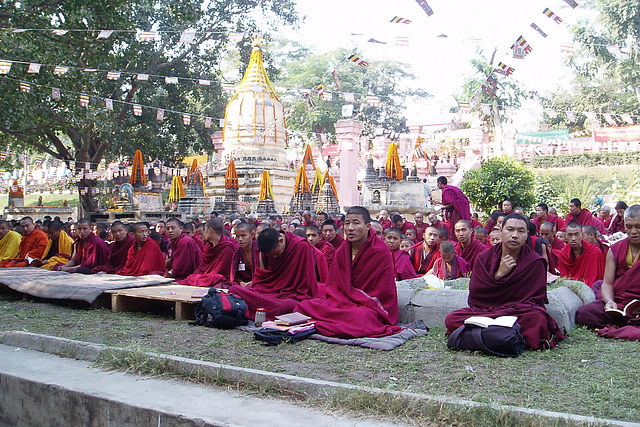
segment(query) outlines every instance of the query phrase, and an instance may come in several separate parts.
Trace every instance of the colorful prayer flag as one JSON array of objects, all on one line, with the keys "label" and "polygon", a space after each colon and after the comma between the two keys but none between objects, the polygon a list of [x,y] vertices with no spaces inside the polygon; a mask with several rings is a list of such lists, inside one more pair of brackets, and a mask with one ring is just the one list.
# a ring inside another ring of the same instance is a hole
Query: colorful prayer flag
[{"label": "colorful prayer flag", "polygon": [[558,115],[556,111],[552,109],[544,109],[544,113],[550,117],[550,118],[554,119],[558,117]]},{"label": "colorful prayer flag", "polygon": [[331,73],[334,79],[334,81],[336,84],[337,89],[339,90],[342,88],[341,83],[337,75],[336,69],[335,71],[334,69]]},{"label": "colorful prayer flag", "polygon": [[113,111],[113,99],[107,98],[105,98],[105,108],[110,111]]},{"label": "colorful prayer flag", "polygon": [[497,83],[496,80],[491,77],[492,76],[487,76],[487,78],[486,80],[490,87],[494,89],[498,88],[497,87]]},{"label": "colorful prayer flag", "polygon": [[433,13],[434,13],[432,9],[427,3],[425,0],[416,0],[417,2],[427,14],[429,16],[433,15]]},{"label": "colorful prayer flag", "polygon": [[558,15],[553,12],[548,8],[545,8],[544,12],[543,10],[543,14],[552,19],[558,24],[561,24],[563,21]]},{"label": "colorful prayer flag", "polygon": [[319,97],[321,97],[323,92],[323,87],[322,82],[319,82],[315,87],[316,90]]},{"label": "colorful prayer flag", "polygon": [[142,81],[147,81],[149,78],[149,74],[140,73],[138,74],[137,75],[137,80]]},{"label": "colorful prayer flag", "polygon": [[195,30],[187,30],[183,31],[179,40],[180,43],[191,44],[194,42],[196,33]]},{"label": "colorful prayer flag", "polygon": [[205,86],[209,86],[211,85],[211,81],[209,80],[203,79],[199,79],[198,82],[199,85]]},{"label": "colorful prayer flag", "polygon": [[368,65],[368,63],[357,56],[358,55],[353,54],[349,56],[348,59],[349,60],[361,66],[366,68]]},{"label": "colorful prayer flag", "polygon": [[498,68],[494,69],[494,72],[497,72],[504,75],[508,76],[513,73],[515,69],[499,61]]},{"label": "colorful prayer flag", "polygon": [[141,105],[135,104],[133,104],[133,112],[134,116],[141,116],[142,114],[142,109]]},{"label": "colorful prayer flag", "polygon": [[372,38],[371,38],[366,42],[376,44],[386,44],[386,42],[380,41],[376,39]]},{"label": "colorful prayer flag", "polygon": [[107,72],[106,78],[109,80],[118,80],[120,77],[121,73],[119,72]]},{"label": "colorful prayer flag", "polygon": [[236,84],[223,82],[222,85],[225,92],[230,93],[234,93],[236,89],[235,90],[235,85]]},{"label": "colorful prayer flag", "polygon": [[511,47],[511,49],[516,49],[517,46],[521,47],[523,52],[525,56],[530,53],[531,53],[532,49],[531,47],[523,36],[521,35]]},{"label": "colorful prayer flag", "polygon": [[28,68],[27,73],[31,74],[35,74],[39,73],[41,66],[41,64],[37,63],[30,63]]},{"label": "colorful prayer flag", "polygon": [[390,22],[392,23],[409,24],[412,22],[411,20],[399,17],[400,16],[394,16],[394,18],[392,18]]},{"label": "colorful prayer flag", "polygon": [[0,74],[4,75],[9,73],[12,65],[12,63],[7,61],[0,61]]},{"label": "colorful prayer flag", "polygon": [[165,77],[165,83],[168,84],[178,84],[178,78],[176,77]]},{"label": "colorful prayer flag", "polygon": [[321,98],[326,101],[332,101],[332,93],[330,92],[324,92],[321,94]]},{"label": "colorful prayer flag", "polygon": [[210,117],[205,117],[205,128],[211,128],[212,120],[212,118]]},{"label": "colorful prayer flag", "polygon": [[110,37],[113,33],[115,31],[111,30],[101,30],[98,35],[97,38],[98,39],[106,39]]},{"label": "colorful prayer flag", "polygon": [[80,94],[80,98],[79,98],[81,106],[86,107],[89,105],[89,96],[85,94]]},{"label": "colorful prayer flag", "polygon": [[52,30],[52,33],[56,35],[61,36],[66,35],[64,34],[68,33],[68,30],[64,30],[56,29],[57,30]]},{"label": "colorful prayer flag", "polygon": [[570,55],[574,55],[575,53],[575,46],[572,44],[561,44],[561,51]]},{"label": "colorful prayer flag", "polygon": [[376,107],[380,105],[380,100],[379,96],[373,95],[367,95],[366,98],[366,102],[370,105]]},{"label": "colorful prayer flag", "polygon": [[342,117],[350,117],[353,115],[354,105],[352,104],[346,104],[342,106]]},{"label": "colorful prayer flag", "polygon": [[471,109],[469,102],[458,102],[458,105],[461,113],[468,113],[472,110]]},{"label": "colorful prayer flag", "polygon": [[574,112],[570,111],[566,111],[565,113],[570,122],[576,123],[575,122],[577,121],[575,116]]},{"label": "colorful prayer flag", "polygon": [[398,46],[409,47],[410,43],[409,41],[409,37],[396,37],[395,45]]},{"label": "colorful prayer flag", "polygon": [[69,68],[68,67],[60,66],[56,66],[54,69],[53,73],[56,75],[63,75],[67,73]]},{"label": "colorful prayer flag", "polygon": [[165,120],[164,119],[165,114],[165,110],[163,109],[158,109],[156,115],[156,120],[161,121]]},{"label": "colorful prayer flag", "polygon": [[233,42],[237,42],[241,41],[244,37],[244,33],[242,32],[230,32],[228,36],[228,41]]},{"label": "colorful prayer flag", "polygon": [[578,5],[578,3],[574,0],[564,0],[569,6],[575,9]]},{"label": "colorful prayer flag", "polygon": [[149,41],[155,41],[157,34],[156,32],[141,32],[139,36],[139,40],[144,42]]},{"label": "colorful prayer flag", "polygon": [[52,92],[51,96],[53,100],[60,100],[61,96],[60,89],[58,88],[52,88]]},{"label": "colorful prayer flag", "polygon": [[546,39],[547,35],[539,26],[534,23],[533,23],[529,26],[538,32],[544,39],[545,37]]},{"label": "colorful prayer flag", "polygon": [[350,93],[346,92],[342,94],[345,101],[346,102],[350,103],[354,103],[355,101],[355,97],[353,93]]},{"label": "colorful prayer flag", "polygon": [[510,116],[515,115],[516,111],[515,107],[506,106],[505,109],[505,113]]},{"label": "colorful prayer flag", "polygon": [[184,113],[183,116],[183,124],[186,125],[190,125],[191,117],[189,114]]},{"label": "colorful prayer flag", "polygon": [[21,81],[20,83],[19,81],[19,86],[20,92],[25,93],[29,93],[30,91],[30,84],[26,82]]}]

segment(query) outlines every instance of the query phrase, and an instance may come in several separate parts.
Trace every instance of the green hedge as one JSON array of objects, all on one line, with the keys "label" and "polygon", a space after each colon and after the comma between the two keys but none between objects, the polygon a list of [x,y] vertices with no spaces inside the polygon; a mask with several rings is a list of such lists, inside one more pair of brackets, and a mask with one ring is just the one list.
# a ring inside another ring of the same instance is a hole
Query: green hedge
[{"label": "green hedge", "polygon": [[531,168],[556,168],[567,167],[609,165],[609,166],[618,165],[629,165],[640,164],[640,151],[632,152],[594,153],[572,154],[548,155],[533,157],[530,162]]}]

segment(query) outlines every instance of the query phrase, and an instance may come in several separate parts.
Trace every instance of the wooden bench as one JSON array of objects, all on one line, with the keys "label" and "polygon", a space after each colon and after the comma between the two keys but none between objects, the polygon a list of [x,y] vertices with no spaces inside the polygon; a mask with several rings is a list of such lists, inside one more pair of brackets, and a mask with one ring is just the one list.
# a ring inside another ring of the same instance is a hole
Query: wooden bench
[{"label": "wooden bench", "polygon": [[197,291],[208,291],[208,288],[195,287],[179,285],[160,285],[155,286],[139,288],[108,290],[104,292],[111,294],[111,308],[113,312],[130,311],[161,311],[167,308],[172,309],[176,320],[188,320],[195,319],[195,309],[202,297],[195,298],[191,296]]}]

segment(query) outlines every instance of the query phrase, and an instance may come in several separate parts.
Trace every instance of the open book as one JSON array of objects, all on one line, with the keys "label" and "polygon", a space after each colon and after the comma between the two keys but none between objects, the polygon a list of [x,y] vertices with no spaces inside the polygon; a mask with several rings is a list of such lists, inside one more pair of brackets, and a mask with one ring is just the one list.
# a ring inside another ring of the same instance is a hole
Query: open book
[{"label": "open book", "polygon": [[27,265],[32,263],[36,258],[34,258],[30,257],[27,253],[25,260],[26,258],[27,264]]},{"label": "open book", "polygon": [[619,317],[636,318],[640,317],[640,300],[634,299],[627,304],[622,310],[609,308],[605,309],[605,312],[613,317]]},{"label": "open book", "polygon": [[489,326],[499,326],[512,327],[515,323],[517,319],[517,316],[501,316],[494,319],[489,317],[481,316],[473,316],[468,318],[464,322],[464,324],[473,325],[485,328]]}]

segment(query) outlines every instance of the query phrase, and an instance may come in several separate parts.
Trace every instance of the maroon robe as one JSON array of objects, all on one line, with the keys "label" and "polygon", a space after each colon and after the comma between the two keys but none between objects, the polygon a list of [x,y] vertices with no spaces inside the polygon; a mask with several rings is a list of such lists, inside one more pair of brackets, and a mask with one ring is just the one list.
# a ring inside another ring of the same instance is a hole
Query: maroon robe
[{"label": "maroon robe", "polygon": [[449,185],[445,185],[442,190],[442,204],[445,205],[453,203],[453,206],[445,210],[445,219],[448,223],[449,233],[451,241],[457,241],[454,231],[455,224],[460,220],[463,219],[471,221],[471,216],[468,198],[464,194],[459,188]]},{"label": "maroon robe", "polygon": [[396,277],[398,281],[402,280],[411,279],[417,277],[414,269],[408,252],[404,250],[399,249],[392,252],[394,256],[394,260],[395,266]]},{"label": "maroon robe", "polygon": [[318,291],[316,273],[316,265],[314,248],[304,239],[287,232],[282,232],[286,237],[286,247],[283,253],[276,258],[266,256],[261,253],[258,258],[258,264],[254,268],[254,274],[250,286],[244,287],[235,284],[230,288],[230,292],[245,299],[249,310],[249,318],[254,318],[256,308],[262,307],[266,309],[267,319],[274,319],[276,315],[284,314],[292,312],[298,302],[315,297]]},{"label": "maroon robe", "polygon": [[393,222],[389,219],[386,222],[382,223],[382,221],[379,221],[383,227],[383,230],[394,227],[394,226]]},{"label": "maroon robe", "polygon": [[184,279],[178,280],[178,284],[184,285],[204,287],[211,287],[213,286],[227,288],[230,281],[231,267],[231,263],[236,250],[230,238],[223,234],[217,244],[214,246],[211,242],[207,242],[198,267],[194,272]]},{"label": "maroon robe", "polygon": [[259,252],[257,242],[253,239],[251,248],[252,258],[251,263],[248,263],[242,248],[238,247],[232,259],[231,266],[230,281],[238,284],[241,282],[250,282],[252,279],[255,266],[258,261],[258,256]]},{"label": "maroon robe", "polygon": [[424,238],[424,232],[429,225],[429,224],[423,222],[422,226],[415,225],[417,235],[414,243],[422,242]]},{"label": "maroon robe", "polygon": [[191,237],[184,233],[182,233],[175,242],[172,240],[168,248],[168,256],[172,259],[171,268],[173,273],[173,277],[178,281],[186,278],[196,270],[200,266],[201,252],[196,242]]},{"label": "maroon robe", "polygon": [[570,213],[565,216],[565,223],[568,224],[572,222],[576,222],[582,225],[591,225],[595,227],[604,235],[606,231],[603,224],[600,220],[596,218],[586,209],[582,209],[579,215],[575,216]]},{"label": "maroon robe", "polygon": [[377,237],[375,231],[371,228],[367,240],[352,261],[352,245],[347,240],[338,250],[331,268],[326,288],[326,296],[301,302],[297,305],[296,310],[309,316],[316,320],[316,329],[323,335],[342,338],[380,337],[400,332],[401,328],[395,325],[398,317],[398,303],[394,272],[389,266],[393,263],[393,257],[389,249],[382,240]]},{"label": "maroon robe", "polygon": [[[598,334],[605,337],[640,341],[640,324],[629,319],[610,316],[604,310],[604,301],[600,298],[579,308],[576,314],[576,323],[595,329],[599,329]],[[640,260],[629,269],[626,262],[626,256],[629,245],[628,238],[613,244],[610,249],[616,262],[615,280],[613,284],[614,300],[618,308],[622,310],[624,306],[634,299],[640,299]],[[620,328],[610,327],[606,325],[616,325]]]},{"label": "maroon robe", "polygon": [[468,263],[464,259],[457,255],[454,255],[451,265],[451,271],[447,272],[446,264],[444,259],[440,258],[434,263],[433,268],[433,274],[443,280],[452,280],[468,276],[469,270]]},{"label": "maroon robe", "polygon": [[336,233],[336,235],[333,241],[329,242],[334,248],[336,250],[338,249],[344,240],[344,238],[342,234]]},{"label": "maroon robe", "polygon": [[91,232],[85,242],[78,238],[74,243],[74,250],[76,253],[76,261],[78,265],[76,272],[86,274],[90,274],[93,268],[101,265],[106,262],[109,250],[106,242]]},{"label": "maroon robe", "polygon": [[312,246],[314,250],[314,256],[316,263],[316,278],[318,282],[318,289],[320,289],[321,285],[326,283],[328,276],[329,266],[326,258],[322,251],[316,247]]},{"label": "maroon robe", "polygon": [[617,232],[621,232],[625,233],[626,232],[624,224],[624,220],[622,216],[616,214],[613,218],[608,229],[607,234],[613,234]]},{"label": "maroon robe", "polygon": [[532,221],[533,225],[534,223],[536,227],[536,231],[539,235],[540,231],[540,227],[544,222],[548,222],[555,225],[556,229],[556,231],[564,228],[563,226],[564,224],[559,223],[559,218],[555,215],[551,214],[547,214],[547,219],[543,221],[542,221],[540,217],[536,216]]},{"label": "maroon robe", "polygon": [[130,247],[127,254],[127,261],[121,270],[115,274],[127,276],[139,276],[153,274],[163,274],[166,272],[164,256],[158,244],[152,238],[147,238],[140,249],[137,248],[137,242]]},{"label": "maroon robe", "polygon": [[127,259],[127,253],[131,246],[135,244],[135,238],[129,234],[128,234],[123,242],[114,242],[109,245],[106,263],[97,266],[92,269],[92,273],[104,272],[110,274],[114,274],[120,270],[124,266]]},{"label": "maroon robe", "polygon": [[458,242],[455,243],[455,253],[462,258],[467,262],[469,267],[469,271],[472,271],[474,266],[475,261],[478,255],[488,249],[486,245],[484,245],[475,239],[472,238],[468,247],[463,249],[461,244]]},{"label": "maroon robe", "polygon": [[320,243],[315,247],[320,250],[326,260],[327,267],[330,268],[334,257],[335,255],[335,249],[329,242],[323,241],[321,239]]},{"label": "maroon robe", "polygon": [[449,334],[461,326],[469,316],[486,316],[494,318],[507,315],[516,315],[528,348],[533,349],[554,348],[564,337],[556,322],[546,311],[547,296],[546,265],[544,259],[528,246],[523,246],[515,268],[506,276],[498,279],[494,276],[500,264],[502,253],[502,245],[496,245],[478,256],[469,286],[468,307],[451,312],[446,316],[445,323]]},{"label": "maroon robe", "polygon": [[417,232],[416,228],[414,224],[408,221],[404,221],[404,222],[401,228],[400,229],[403,235],[406,235],[406,231],[410,229],[412,229],[416,230],[416,234]]},{"label": "maroon robe", "polygon": [[409,252],[411,262],[418,277],[423,275],[430,271],[435,261],[440,258],[439,245],[436,244],[429,252],[425,253],[424,243],[419,243],[412,247]]},{"label": "maroon robe", "polygon": [[591,287],[597,281],[603,279],[604,275],[605,258],[602,253],[599,247],[584,240],[582,242],[583,248],[583,252],[578,258],[574,258],[571,246],[567,244],[562,250],[553,252],[559,258],[556,267],[562,277],[581,281]]},{"label": "maroon robe", "polygon": [[201,254],[203,251],[204,253],[205,245],[203,241],[198,234],[194,232],[193,236],[191,236],[191,237],[197,245],[200,250]]}]

